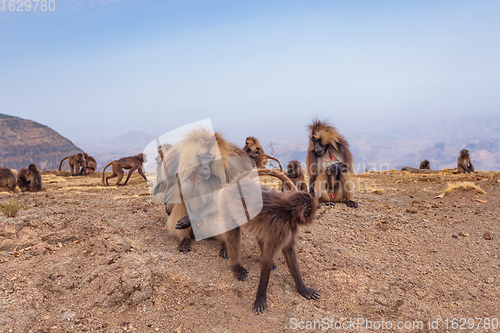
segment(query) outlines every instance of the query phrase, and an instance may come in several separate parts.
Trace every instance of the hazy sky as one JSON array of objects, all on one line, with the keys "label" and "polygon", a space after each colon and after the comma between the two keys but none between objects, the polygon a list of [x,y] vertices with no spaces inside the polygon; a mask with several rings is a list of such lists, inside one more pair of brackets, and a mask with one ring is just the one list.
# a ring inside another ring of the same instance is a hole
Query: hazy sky
[{"label": "hazy sky", "polygon": [[116,136],[134,130],[161,134],[193,121],[211,118],[215,128],[240,141],[247,135],[295,135],[305,133],[305,124],[314,117],[327,118],[342,131],[380,129],[396,124],[437,119],[458,114],[486,114],[499,111],[500,55],[500,1],[332,1],[214,1],[169,1],[55,0],[55,12],[0,12],[0,112],[31,119],[50,126],[73,141],[87,142]]}]

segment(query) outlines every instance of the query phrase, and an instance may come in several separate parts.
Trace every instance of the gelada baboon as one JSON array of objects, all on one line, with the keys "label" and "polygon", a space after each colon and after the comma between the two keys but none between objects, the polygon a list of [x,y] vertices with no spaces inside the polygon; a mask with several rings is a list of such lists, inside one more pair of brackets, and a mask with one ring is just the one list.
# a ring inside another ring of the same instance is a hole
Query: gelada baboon
[{"label": "gelada baboon", "polygon": [[[287,176],[293,183],[299,191],[308,192],[308,187],[305,181],[304,173],[303,173],[300,162],[293,160],[288,163],[286,172],[285,173]],[[292,190],[291,186],[287,183],[283,182],[281,191],[290,191]]]},{"label": "gelada baboon", "polygon": [[[309,288],[304,285],[299,268],[296,248],[299,226],[311,224],[315,218],[318,202],[306,192],[300,192],[292,185],[293,192],[278,192],[262,186],[260,191],[254,191],[249,180],[241,180],[239,184],[240,188],[236,186],[227,186],[220,191],[216,200],[223,221],[229,225],[237,225],[237,221],[245,220],[246,211],[241,210],[241,198],[240,193],[251,193],[245,198],[247,207],[255,207],[256,203],[262,198],[262,210],[241,227],[256,236],[261,252],[261,273],[255,301],[253,307],[253,311],[258,314],[264,311],[267,301],[267,288],[276,255],[280,251],[284,254],[288,268],[294,280],[298,292],[307,299],[319,299],[320,295],[315,289]],[[239,226],[223,234],[233,273],[238,280],[245,281],[249,271],[241,265],[241,232]],[[191,225],[190,217],[186,216],[177,222],[176,228],[185,228]]]},{"label": "gelada baboon", "polygon": [[[85,158],[85,162],[86,170],[87,174],[91,174],[95,172],[97,169],[97,163],[95,159],[91,156],[85,153],[83,153]],[[84,172],[84,168],[82,167],[79,171],[78,175],[82,175]]]},{"label": "gelada baboon", "polygon": [[80,169],[81,167],[83,171],[86,176],[86,162],[84,153],[78,153],[74,155],[70,155],[62,159],[60,163],[58,171],[61,172],[61,167],[64,160],[68,159],[69,166],[70,168],[70,172],[71,176],[75,176],[81,173]]},{"label": "gelada baboon", "polygon": [[14,174],[10,169],[2,167],[1,169],[0,167],[0,187],[9,191],[14,191],[16,187],[17,183],[16,182],[16,178]]},{"label": "gelada baboon", "polygon": [[[147,179],[142,170],[143,163],[147,161],[145,154],[141,153],[134,156],[125,157],[118,160],[114,160],[104,167],[103,171],[102,180],[102,185],[109,185],[108,179],[118,177],[116,185],[120,186],[122,185],[126,185],[132,174],[136,169],[147,183]],[[124,183],[125,184],[120,184],[121,179],[122,180],[124,173],[123,169],[130,170]],[[111,165],[112,167],[112,175],[105,177],[105,172],[106,168]]]},{"label": "gelada baboon", "polygon": [[306,165],[309,184],[309,191],[312,196],[318,198],[319,202],[331,203],[345,201],[348,206],[358,208],[357,202],[353,201],[354,195],[354,185],[350,179],[350,173],[353,172],[353,158],[348,143],[340,133],[332,126],[325,121],[314,120],[308,127],[310,131],[308,152],[306,160]]},{"label": "gelada baboon", "polygon": [[277,159],[266,154],[265,153],[259,141],[254,137],[247,137],[245,141],[245,145],[243,149],[249,157],[255,161],[257,168],[266,168],[266,164],[268,163],[268,159],[271,159],[277,162],[279,167],[280,171],[283,171],[281,164]]},{"label": "gelada baboon", "polygon": [[18,172],[17,177],[17,183],[22,192],[28,191],[35,192],[43,189],[41,174],[37,168],[35,164],[30,164],[28,168],[29,169],[23,168]]},{"label": "gelada baboon", "polygon": [[[200,128],[187,134],[185,138],[177,143],[165,153],[162,174],[165,180],[165,202],[172,205],[172,209],[168,222],[168,228],[180,242],[178,249],[181,253],[186,253],[191,250],[191,241],[194,236],[191,228],[180,230],[174,228],[178,220],[188,215],[185,199],[189,198],[191,212],[202,207],[208,209],[217,206],[213,204],[213,193],[228,183],[232,179],[243,172],[252,169],[251,162],[242,150],[222,138],[218,132],[214,133],[204,128]],[[219,254],[223,257],[228,257],[223,243]]]},{"label": "gelada baboon", "polygon": [[457,168],[459,173],[470,173],[475,171],[470,159],[469,152],[467,149],[462,149],[464,150],[461,150],[459,158],[458,157]]},{"label": "gelada baboon", "polygon": [[425,160],[421,162],[419,169],[430,169],[428,170],[432,169],[430,167],[430,162],[427,160]]}]

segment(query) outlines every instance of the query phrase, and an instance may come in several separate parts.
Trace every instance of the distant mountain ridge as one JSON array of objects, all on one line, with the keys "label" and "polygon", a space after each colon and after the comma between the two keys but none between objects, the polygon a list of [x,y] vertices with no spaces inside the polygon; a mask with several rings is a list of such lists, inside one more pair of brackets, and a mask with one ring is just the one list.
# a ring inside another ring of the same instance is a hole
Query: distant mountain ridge
[{"label": "distant mountain ridge", "polygon": [[[472,162],[477,170],[491,171],[500,169],[500,114],[496,113],[485,116],[461,116],[453,119],[433,120],[423,124],[414,124],[392,128],[383,132],[367,131],[361,132],[338,129],[347,139],[354,157],[355,172],[364,172],[368,170],[379,170],[400,169],[405,166],[419,167],[421,160],[429,159],[432,169],[455,168],[459,154],[461,149],[468,149],[470,153]],[[307,153],[307,135],[302,135],[303,139],[279,144],[273,143],[276,156],[284,166],[289,160],[296,159],[304,164]],[[264,144],[264,150],[268,153],[271,139],[263,137],[259,140]],[[416,119],[421,123],[423,119]]]},{"label": "distant mountain ridge", "polygon": [[[488,116],[464,116],[455,118],[397,127],[379,133],[371,131],[358,132],[338,129],[347,139],[355,159],[355,171],[400,169],[405,166],[418,167],[422,160],[429,159],[432,169],[455,168],[460,149],[469,149],[472,161],[477,170],[500,170],[500,114],[492,114]],[[157,137],[145,132],[133,131],[117,137],[90,143],[79,142],[77,146],[45,125],[15,117],[0,114],[0,165],[18,169],[35,162],[41,170],[56,169],[60,160],[66,156],[83,150],[97,159],[99,172],[109,161],[141,153],[148,143]],[[289,161],[295,160],[305,164],[308,142],[307,133],[292,133],[280,141],[273,141],[273,132],[259,138],[267,154],[273,155],[279,159],[284,168]],[[420,123],[425,120],[417,119]]]},{"label": "distant mountain ridge", "polygon": [[91,143],[79,142],[78,145],[84,149],[87,153],[91,155],[96,159],[99,172],[103,169],[106,164],[113,160],[119,159],[123,157],[136,155],[142,153],[147,144],[157,137],[148,133],[137,131],[133,131],[113,138],[106,139]]},{"label": "distant mountain ridge", "polygon": [[32,162],[41,170],[52,170],[58,168],[60,160],[66,156],[81,152],[81,150],[69,140],[58,133],[49,127],[30,120],[4,114],[0,114],[0,167],[7,167],[13,169],[18,169],[29,166]]}]

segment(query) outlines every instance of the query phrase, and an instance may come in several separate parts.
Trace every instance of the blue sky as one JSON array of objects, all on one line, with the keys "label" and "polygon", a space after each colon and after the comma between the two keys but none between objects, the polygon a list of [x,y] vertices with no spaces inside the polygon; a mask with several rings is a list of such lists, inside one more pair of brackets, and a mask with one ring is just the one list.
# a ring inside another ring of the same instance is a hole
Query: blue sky
[{"label": "blue sky", "polygon": [[243,142],[244,137],[254,135],[268,138],[304,135],[306,124],[314,117],[327,118],[342,131],[350,132],[384,128],[418,121],[423,122],[461,114],[487,114],[499,111],[500,53],[500,2],[496,1],[125,1],[70,1],[56,0],[55,12],[0,12],[0,112],[31,119],[50,126],[73,141],[90,142],[136,130],[158,135],[194,121],[211,118],[215,128],[227,134],[230,139]]}]

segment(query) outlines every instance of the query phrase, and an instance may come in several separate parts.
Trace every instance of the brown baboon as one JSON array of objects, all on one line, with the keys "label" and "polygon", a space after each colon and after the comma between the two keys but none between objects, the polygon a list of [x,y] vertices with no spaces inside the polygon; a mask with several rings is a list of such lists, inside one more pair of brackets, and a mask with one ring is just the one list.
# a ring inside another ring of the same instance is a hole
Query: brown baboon
[{"label": "brown baboon", "polygon": [[61,172],[61,167],[64,160],[68,159],[68,161],[70,168],[70,172],[71,176],[76,176],[81,173],[80,169],[81,167],[83,171],[86,176],[86,162],[84,153],[78,153],[74,155],[70,155],[62,159],[60,163],[58,171]]},{"label": "brown baboon", "polygon": [[474,167],[471,162],[469,154],[469,151],[466,149],[462,149],[459,156],[457,164],[457,168],[459,173],[470,173],[475,171]]},{"label": "brown baboon", "polygon": [[[168,223],[168,229],[181,241],[177,249],[184,254],[191,250],[191,241],[194,235],[191,228],[180,230],[174,228],[178,220],[189,214],[184,199],[196,197],[196,200],[190,200],[190,209],[194,210],[203,207],[209,209],[213,199],[213,193],[227,184],[228,180],[234,179],[238,175],[252,168],[250,161],[242,150],[223,139],[220,134],[202,128],[191,132],[182,140],[176,144],[165,153],[162,173],[165,184],[165,200],[172,209]],[[220,254],[224,258],[228,257],[223,243]],[[179,197],[181,191],[183,195]]]},{"label": "brown baboon", "polygon": [[0,188],[3,188],[8,190],[9,191],[13,191],[16,187],[16,177],[12,171],[10,169],[2,167],[1,169],[0,167]]},{"label": "brown baboon", "polygon": [[[306,192],[300,192],[292,185],[294,192],[278,192],[262,186],[261,193],[257,193],[250,188],[248,179],[239,182],[240,187],[228,186],[221,190],[217,199],[222,220],[231,225],[237,225],[247,211],[242,213],[240,192],[252,193],[245,198],[247,206],[253,206],[253,201],[258,201],[262,193],[262,210],[254,217],[242,226],[256,236],[261,252],[261,273],[255,301],[253,307],[253,311],[258,314],[264,311],[267,301],[267,288],[271,271],[273,269],[275,256],[281,250],[285,257],[290,272],[294,280],[298,292],[307,299],[319,299],[320,295],[315,289],[304,286],[298,264],[296,245],[298,237],[298,226],[311,224],[315,218],[318,202]],[[245,281],[248,271],[241,264],[241,237],[240,226],[223,233],[223,238],[226,244],[233,273],[238,280]],[[178,221],[176,228],[185,228],[191,225],[191,219],[187,216]]]},{"label": "brown baboon", "polygon": [[279,167],[280,171],[283,171],[281,164],[277,159],[266,154],[265,153],[259,141],[254,137],[247,137],[245,141],[245,145],[243,149],[251,159],[255,161],[257,168],[266,168],[266,164],[268,163],[268,159],[271,159],[277,162]]},{"label": "brown baboon", "polygon": [[[141,153],[134,156],[125,157],[118,160],[114,160],[104,167],[103,171],[102,180],[102,185],[109,185],[108,179],[118,177],[116,185],[120,186],[122,185],[126,185],[133,172],[137,170],[147,183],[147,179],[142,170],[143,163],[146,162],[146,158],[145,154]],[[112,175],[105,177],[105,172],[106,168],[112,164]],[[124,173],[123,169],[130,170],[124,183],[125,184],[120,184],[121,179],[122,180]]]},{"label": "brown baboon", "polygon": [[[95,159],[91,156],[85,153],[83,153],[85,158],[86,173],[90,174],[94,173],[97,169],[97,163]],[[84,171],[84,168],[82,167],[79,172],[78,175],[82,175]]]},{"label": "brown baboon", "polygon": [[314,120],[312,124],[308,126],[310,131],[308,152],[306,160],[307,173],[309,184],[309,191],[312,196],[318,198],[319,202],[324,202],[328,204],[335,202],[345,201],[348,206],[358,208],[357,202],[353,201],[354,195],[354,185],[350,179],[350,173],[353,172],[353,158],[348,143],[340,133],[332,126],[325,121]]},{"label": "brown baboon", "polygon": [[35,164],[30,164],[28,168],[29,169],[23,168],[18,172],[17,177],[17,183],[22,192],[28,191],[35,192],[43,189],[41,174],[37,168]]},{"label": "brown baboon", "polygon": [[[297,160],[293,160],[288,163],[286,172],[285,173],[289,179],[293,182],[299,191],[308,192],[308,188],[305,179],[304,174],[302,171],[301,164]],[[291,191],[291,187],[287,182],[283,182],[281,191]]]},{"label": "brown baboon", "polygon": [[419,169],[430,169],[428,170],[432,169],[430,167],[430,162],[427,160],[425,160],[421,162]]}]

